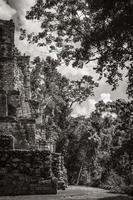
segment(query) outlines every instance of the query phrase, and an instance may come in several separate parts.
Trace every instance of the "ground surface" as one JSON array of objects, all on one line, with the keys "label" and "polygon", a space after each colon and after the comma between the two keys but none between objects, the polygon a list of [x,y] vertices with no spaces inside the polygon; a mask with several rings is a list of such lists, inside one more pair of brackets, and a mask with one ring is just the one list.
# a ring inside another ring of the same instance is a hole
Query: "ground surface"
[{"label": "ground surface", "polygon": [[117,194],[113,194],[108,191],[102,189],[87,187],[74,186],[70,186],[64,191],[58,191],[58,194],[56,195],[34,195],[24,196],[4,197],[0,197],[0,200],[94,200],[95,199],[100,200],[98,199],[105,200],[133,200],[133,197],[129,197],[125,195]]}]

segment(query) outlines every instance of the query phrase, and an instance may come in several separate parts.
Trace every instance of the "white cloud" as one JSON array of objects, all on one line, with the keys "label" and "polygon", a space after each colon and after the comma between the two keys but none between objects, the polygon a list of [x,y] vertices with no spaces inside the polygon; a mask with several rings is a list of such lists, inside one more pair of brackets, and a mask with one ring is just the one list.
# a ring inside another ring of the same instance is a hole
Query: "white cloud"
[{"label": "white cloud", "polygon": [[73,109],[72,116],[75,117],[76,117],[84,115],[85,117],[89,117],[89,116],[91,113],[92,112],[95,110],[95,104],[97,103],[95,99],[89,99],[89,97],[86,101],[80,104],[76,103],[73,105]]},{"label": "white cloud", "polygon": [[36,0],[8,0],[8,4],[7,5],[6,0],[0,0],[0,19],[7,20],[13,19],[15,23],[16,27],[16,29],[20,29],[18,28],[26,23],[26,21],[25,16],[27,11],[31,9],[29,8],[34,5],[35,1]]},{"label": "white cloud", "polygon": [[41,31],[41,26],[40,28],[41,22],[39,22],[31,20],[27,20],[25,19],[25,15],[27,10],[30,10],[30,7],[34,5],[35,0],[28,0],[30,1],[24,0],[18,0],[12,1],[14,0],[9,0],[11,5],[16,8],[17,12],[15,16],[14,15],[15,26],[16,24],[15,40],[15,44],[16,46],[21,52],[26,54],[32,57],[41,56],[39,57],[44,58],[49,55],[49,53],[47,47],[40,47],[35,44],[29,43],[26,39],[24,40],[19,40],[20,33],[19,31],[19,27],[20,27],[26,30],[28,34],[29,33],[33,33],[32,32],[36,34],[37,33],[40,31]]},{"label": "white cloud", "polygon": [[14,14],[15,16],[16,10],[12,8],[7,4],[6,3],[4,0],[0,0],[0,19],[5,20],[10,20],[13,16]]},{"label": "white cloud", "polygon": [[85,64],[83,68],[73,68],[72,65],[66,66],[63,65],[58,68],[58,70],[59,72],[67,77],[72,80],[78,80],[82,78],[82,76],[86,75],[90,75],[93,76],[94,80],[96,81],[98,79],[98,75],[96,73],[93,69],[93,68],[95,64],[95,62],[91,62],[90,64],[86,65]]},{"label": "white cloud", "polygon": [[115,119],[117,118],[117,114],[115,113],[107,112],[103,112],[102,114],[102,118],[108,117],[112,116],[111,117]]},{"label": "white cloud", "polygon": [[[99,96],[101,96],[101,99],[105,102],[103,103],[112,102],[111,98],[111,94],[109,93],[103,93]],[[102,113],[102,118],[109,116],[110,118],[110,116],[115,119],[117,116],[115,113],[111,113],[110,111],[107,111]]]},{"label": "white cloud", "polygon": [[[95,104],[99,101],[97,100],[88,98],[86,101],[81,104],[76,103],[73,105],[73,109],[72,116],[75,117],[83,115],[86,117],[89,117],[91,113],[95,110]],[[102,99],[105,103],[113,101],[111,100],[111,96],[110,93],[103,93],[99,96],[101,97],[101,101]],[[104,117],[109,114],[111,113],[105,112],[107,113],[103,113],[103,117]],[[111,114],[113,118],[114,117],[115,118],[116,117],[115,114]]]},{"label": "white cloud", "polygon": [[113,101],[111,99],[111,94],[109,93],[103,93],[99,96],[101,96],[101,98],[104,102],[105,103]]},{"label": "white cloud", "polygon": [[25,24],[26,20],[25,17],[26,11],[30,9],[31,5],[32,7],[35,2],[35,0],[8,0],[8,2],[10,6],[11,7],[16,10],[16,13],[13,17],[16,27],[17,28],[18,28],[24,24]]},{"label": "white cloud", "polygon": [[15,38],[15,44],[18,49],[22,52],[22,54],[24,53],[30,56],[31,56],[31,58],[38,56],[41,56],[39,57],[44,58],[49,55],[48,49],[44,47],[40,47],[36,45],[38,44],[29,44],[27,40],[19,40],[19,32],[16,31]]}]

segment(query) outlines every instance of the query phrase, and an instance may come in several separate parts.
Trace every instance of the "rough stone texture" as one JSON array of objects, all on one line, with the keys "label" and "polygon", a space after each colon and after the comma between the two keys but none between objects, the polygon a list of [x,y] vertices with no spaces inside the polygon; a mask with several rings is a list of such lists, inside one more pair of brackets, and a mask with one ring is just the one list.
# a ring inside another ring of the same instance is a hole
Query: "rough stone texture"
[{"label": "rough stone texture", "polygon": [[25,56],[21,56],[17,58],[18,67],[20,68],[24,76],[24,82],[25,94],[26,100],[30,100],[31,98],[31,88],[30,79],[30,75],[29,66],[30,58],[31,57],[27,56],[23,55]]},{"label": "rough stone texture", "polygon": [[0,195],[9,195],[40,194],[56,194],[57,192],[57,179],[51,176],[51,156],[49,151],[38,151],[12,150],[8,150],[6,151],[0,151]]},{"label": "rough stone texture", "polygon": [[10,134],[10,136],[4,135],[0,135],[0,151],[7,150],[13,150],[14,147],[13,138]]},{"label": "rough stone texture", "polygon": [[[21,56],[14,56],[13,51],[14,53],[14,25],[12,21],[0,20],[0,48],[3,48],[3,45],[6,46],[2,53],[0,55],[0,118],[2,118],[0,125],[0,134],[12,134],[15,139],[15,148],[22,148],[22,146],[26,147],[26,145],[20,145],[23,143],[27,143],[27,148],[37,148],[38,143],[36,135],[40,135],[40,139],[42,136],[44,141],[46,139],[45,135],[45,129],[46,128],[42,129],[42,117],[41,111],[37,108],[39,108],[39,103],[31,100],[30,72],[29,67],[30,69],[30,57],[25,55]],[[13,118],[17,121],[14,127],[12,123],[8,118]],[[42,150],[45,146],[40,145]],[[41,128],[36,128],[40,126]]]},{"label": "rough stone texture", "polygon": [[24,134],[25,134],[26,138],[30,145],[33,145],[31,146],[35,145],[35,138],[36,130],[35,119],[31,118],[27,119],[22,119],[20,120],[22,129]]},{"label": "rough stone texture", "polygon": [[6,117],[2,118],[1,116],[0,121],[0,135],[9,135],[13,136],[14,140],[14,145],[15,149],[23,149],[21,143],[22,145],[23,140],[26,139],[28,143],[32,146],[35,144],[35,125],[34,120],[30,119],[26,120],[22,119],[24,120],[17,121],[13,118],[9,117]]},{"label": "rough stone texture", "polygon": [[53,153],[52,156],[52,170],[54,175],[58,180],[58,189],[65,189],[67,186],[67,175],[66,170],[64,166],[64,160],[63,156],[59,153]]},{"label": "rough stone texture", "polygon": [[[12,21],[8,21],[0,20],[0,195],[10,195],[33,194],[44,194],[49,193],[53,194],[57,192],[57,178],[60,187],[64,188],[63,171],[61,155],[59,154],[50,154],[50,152],[45,150],[48,146],[46,139],[45,127],[42,124],[42,112],[39,108],[39,103],[31,100],[31,96],[30,75],[29,66],[30,56],[23,56],[15,57],[13,53],[14,51],[14,25]],[[54,161],[52,166],[52,156]],[[53,169],[54,173],[51,173]]]},{"label": "rough stone texture", "polygon": [[17,121],[15,119],[8,117],[6,117],[2,118],[1,116],[0,121],[0,135],[6,135],[4,134],[8,135],[12,135],[17,138],[18,135],[17,131],[18,133]]},{"label": "rough stone texture", "polygon": [[0,91],[0,117],[6,117],[7,113],[5,112],[7,112],[7,108],[5,107],[7,107],[6,102],[6,97],[7,99],[5,91],[1,90]]},{"label": "rough stone texture", "polygon": [[2,62],[0,59],[0,89],[7,91],[12,90],[16,89],[15,88],[15,79],[16,75],[14,69],[15,61],[12,59],[8,60],[7,59],[5,63],[4,59]]},{"label": "rough stone texture", "polygon": [[9,59],[13,57],[13,51],[12,51],[14,43],[14,28],[15,30],[14,24],[12,20],[8,21],[0,20],[0,44],[1,42],[0,49],[0,59],[6,58]]},{"label": "rough stone texture", "polygon": [[[29,101],[31,97],[30,84],[29,61],[29,56],[24,56],[16,58],[13,54],[14,48],[14,25],[12,21],[8,21],[0,20],[0,48],[3,52],[0,53],[0,134],[5,134],[9,135],[9,134],[14,136],[16,142],[15,147],[19,147],[24,137],[30,145],[35,145],[35,136],[36,132],[35,119],[31,120],[32,113]],[[15,122],[15,125],[9,118],[14,118]]]}]

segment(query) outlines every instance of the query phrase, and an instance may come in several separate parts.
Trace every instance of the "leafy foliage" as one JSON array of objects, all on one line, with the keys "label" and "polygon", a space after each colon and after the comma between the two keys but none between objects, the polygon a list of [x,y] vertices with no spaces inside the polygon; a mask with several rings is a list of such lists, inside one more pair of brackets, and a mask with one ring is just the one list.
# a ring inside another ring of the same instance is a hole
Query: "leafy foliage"
[{"label": "leafy foliage", "polygon": [[105,77],[107,82],[112,85],[114,90],[118,86],[119,80],[122,80],[122,73],[127,73],[128,84],[127,91],[129,97],[133,97],[133,71],[132,67],[133,57],[133,24],[132,20],[133,16],[133,5],[132,0],[98,0],[81,0],[45,0],[38,0],[27,14],[27,19],[32,20],[37,20],[41,21],[41,25],[42,31],[36,35],[32,34],[28,34],[22,29],[21,40],[27,36],[29,42],[37,43],[41,46],[47,46],[50,52],[56,52],[57,56],[57,61],[48,57],[45,61],[36,58],[33,63],[35,67],[33,71],[33,80],[32,82],[34,98],[40,99],[41,103],[44,107],[44,118],[47,119],[46,115],[50,115],[48,117],[62,132],[58,141],[58,150],[61,151],[63,145],[67,140],[67,145],[65,148],[65,156],[69,179],[70,183],[76,183],[81,166],[85,165],[91,174],[93,185],[109,182],[109,177],[113,177],[117,179],[122,178],[122,181],[116,181],[131,184],[132,165],[133,157],[132,151],[133,139],[132,129],[133,131],[133,102],[127,102],[120,100],[106,104],[101,101],[96,105],[96,109],[91,115],[89,119],[80,118],[74,119],[70,117],[72,106],[74,102],[82,103],[89,95],[93,95],[93,88],[98,85],[93,81],[91,77],[84,76],[80,81],[70,81],[57,72],[56,67],[64,61],[65,65],[72,64],[73,67],[83,67],[86,62],[96,61],[95,71],[100,74],[100,78]]},{"label": "leafy foliage", "polygon": [[68,145],[67,149],[67,153],[65,156],[68,173],[69,183],[73,184],[77,183],[78,177],[80,173],[79,183],[85,168],[90,176],[89,184],[93,186],[101,186],[110,189],[114,189],[120,191],[124,186],[132,183],[132,169],[133,155],[132,150],[133,140],[133,136],[132,132],[133,128],[132,124],[133,122],[133,105],[132,101],[128,102],[119,99],[113,102],[108,102],[106,105],[103,101],[99,101],[96,105],[96,109],[89,118],[80,117],[76,118],[71,118],[67,131]]},{"label": "leafy foliage", "polygon": [[66,146],[65,148],[65,143],[67,143],[67,138],[65,138],[65,135],[69,121],[69,117],[72,111],[72,106],[75,102],[80,103],[81,103],[87,99],[90,95],[93,95],[93,90],[97,85],[97,83],[93,81],[92,77],[88,76],[85,76],[80,79],[82,80],[76,81],[71,81],[65,77],[60,74],[57,69],[58,65],[59,65],[59,61],[50,57],[47,57],[46,60],[42,60],[38,57],[37,57],[33,60],[32,65],[33,69],[31,75],[31,80],[32,96],[33,100],[38,101],[39,101],[40,109],[42,110],[43,114],[43,122],[47,128],[47,132],[49,138],[52,133],[57,132],[54,137],[56,138],[56,135],[58,135],[57,147],[57,151],[64,153]]},{"label": "leafy foliage", "polygon": [[[100,165],[102,170],[101,175],[101,180],[102,184],[104,183],[108,184],[109,177],[113,177],[117,179],[121,177],[123,183],[126,184],[131,184],[132,176],[131,178],[132,170],[132,165],[133,155],[131,146],[133,145],[132,134],[132,123],[133,121],[132,116],[133,110],[133,106],[132,102],[127,102],[123,100],[117,100],[114,102],[110,102],[106,104],[103,102],[99,102],[96,106],[96,110],[91,116],[92,126],[93,124],[94,119],[96,119],[98,126],[99,124],[99,129],[98,133],[101,140],[101,145],[99,145],[98,154],[96,157],[96,162]],[[96,115],[100,116],[98,118],[94,118],[94,116],[98,116]],[[115,183],[114,187],[117,186],[121,187]],[[111,184],[110,187],[112,187]]]},{"label": "leafy foliage", "polygon": [[[99,138],[94,132],[90,122],[87,118],[86,120],[85,117],[81,116],[82,117],[75,118],[71,118],[67,132],[68,142],[67,153],[65,157],[66,159],[66,164],[68,172],[68,179],[70,184],[74,184],[78,183],[78,178],[80,171],[86,167],[89,169],[93,160],[96,155]],[[79,176],[79,180],[80,182],[80,178]]]},{"label": "leafy foliage", "polygon": [[[84,0],[80,1],[70,0],[64,1],[66,0],[48,0],[44,2],[43,0],[37,0],[37,2],[31,9],[27,14],[27,19],[31,20],[37,20],[41,21],[41,25],[42,31],[36,35],[32,34],[28,35],[28,40],[31,42],[38,42],[38,45],[42,46],[45,45],[49,46],[50,53],[51,52],[55,51],[60,62],[63,60],[67,66],[71,62],[74,67],[83,67],[83,63],[87,63],[94,60],[98,60],[95,68],[96,72],[100,74],[100,79],[102,76],[106,77],[107,82],[112,85],[114,90],[118,85],[118,81],[122,79],[122,74],[127,72],[128,84],[127,92],[131,98],[133,93],[132,90],[133,86],[132,71],[132,65],[133,57],[132,55],[133,47],[132,43],[133,39],[133,24],[132,20],[133,16],[132,12],[133,6],[132,0],[121,0],[121,3],[117,0],[99,0],[101,1],[91,0],[92,1]],[[22,30],[22,38],[26,36],[26,32]]]}]

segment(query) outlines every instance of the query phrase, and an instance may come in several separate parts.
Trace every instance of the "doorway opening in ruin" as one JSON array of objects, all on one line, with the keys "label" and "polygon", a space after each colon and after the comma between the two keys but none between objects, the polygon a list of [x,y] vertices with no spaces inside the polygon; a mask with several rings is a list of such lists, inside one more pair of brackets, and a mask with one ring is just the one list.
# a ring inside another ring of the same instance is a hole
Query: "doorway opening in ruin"
[{"label": "doorway opening in ruin", "polygon": [[0,42],[4,42],[3,35],[3,30],[0,26]]},{"label": "doorway opening in ruin", "polygon": [[10,104],[8,104],[8,116],[16,117],[16,108]]}]

